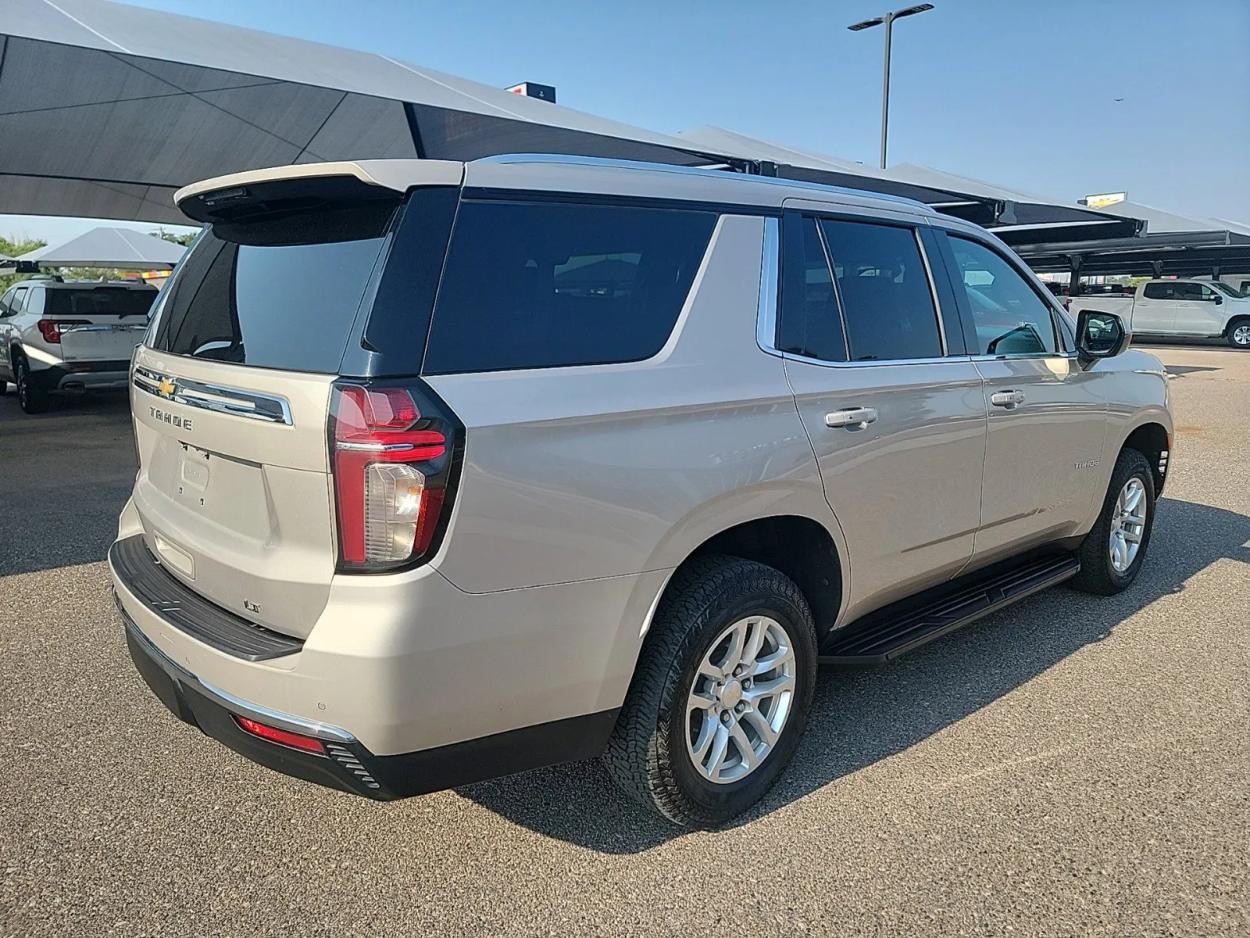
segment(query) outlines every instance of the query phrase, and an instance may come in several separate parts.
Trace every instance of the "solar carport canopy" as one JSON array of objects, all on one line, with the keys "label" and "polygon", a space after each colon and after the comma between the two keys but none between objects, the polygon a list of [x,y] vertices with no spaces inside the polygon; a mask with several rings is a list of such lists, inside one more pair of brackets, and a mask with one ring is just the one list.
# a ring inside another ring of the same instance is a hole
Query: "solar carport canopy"
[{"label": "solar carport canopy", "polygon": [[98,0],[6,0],[0,10],[0,213],[69,215],[177,223],[184,220],[170,198],[177,188],[199,179],[251,168],[342,159],[426,157],[465,160],[506,152],[552,152],[687,164],[708,163],[688,142],[372,54]]}]

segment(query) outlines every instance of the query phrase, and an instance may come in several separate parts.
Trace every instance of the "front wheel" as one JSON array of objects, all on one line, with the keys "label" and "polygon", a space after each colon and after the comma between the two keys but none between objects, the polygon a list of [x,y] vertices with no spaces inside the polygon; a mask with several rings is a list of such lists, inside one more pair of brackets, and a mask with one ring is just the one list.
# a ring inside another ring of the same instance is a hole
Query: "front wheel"
[{"label": "front wheel", "polygon": [[1230,323],[1226,335],[1230,346],[1239,349],[1250,349],[1250,318],[1240,318]]},{"label": "front wheel", "polygon": [[1111,596],[1127,588],[1138,575],[1150,540],[1155,510],[1155,484],[1149,463],[1143,454],[1133,449],[1124,449],[1118,457],[1100,517],[1080,548],[1081,570],[1071,584],[1082,591]]},{"label": "front wheel", "polygon": [[772,567],[733,557],[712,556],[696,560],[676,575],[657,611],[628,694],[602,761],[620,788],[678,825],[700,827],[718,827],[748,809],[765,794],[793,756],[803,730],[814,689],[817,659],[815,630],[809,606],[794,581]]}]

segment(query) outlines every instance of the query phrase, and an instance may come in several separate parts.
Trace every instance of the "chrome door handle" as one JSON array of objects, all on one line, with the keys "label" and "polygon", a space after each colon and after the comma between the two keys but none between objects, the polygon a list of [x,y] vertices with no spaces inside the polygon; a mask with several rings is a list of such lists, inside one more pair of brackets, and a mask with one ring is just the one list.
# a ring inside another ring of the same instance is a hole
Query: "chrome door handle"
[{"label": "chrome door handle", "polygon": [[831,412],[826,414],[825,419],[826,426],[830,428],[845,428],[855,430],[864,429],[879,418],[876,409],[859,407]]},{"label": "chrome door handle", "polygon": [[1024,402],[1025,396],[1023,392],[1015,390],[1009,390],[1007,391],[997,392],[991,395],[990,401],[993,406],[1001,407],[1010,409]]}]

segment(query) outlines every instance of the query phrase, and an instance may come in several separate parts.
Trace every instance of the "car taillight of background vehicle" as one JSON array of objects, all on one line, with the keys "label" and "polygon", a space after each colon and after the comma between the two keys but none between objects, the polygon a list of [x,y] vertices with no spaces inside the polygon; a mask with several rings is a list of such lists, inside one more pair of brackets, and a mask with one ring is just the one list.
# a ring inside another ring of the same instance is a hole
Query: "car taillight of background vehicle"
[{"label": "car taillight of background vehicle", "polygon": [[45,341],[50,344],[60,344],[64,330],[68,327],[91,324],[86,320],[54,320],[40,319],[36,324]]},{"label": "car taillight of background vehicle", "polygon": [[330,436],[339,536],[339,568],[346,572],[380,572],[427,561],[435,552],[449,513],[462,427],[446,406],[421,383],[384,386],[376,384],[336,382],[331,407]]}]

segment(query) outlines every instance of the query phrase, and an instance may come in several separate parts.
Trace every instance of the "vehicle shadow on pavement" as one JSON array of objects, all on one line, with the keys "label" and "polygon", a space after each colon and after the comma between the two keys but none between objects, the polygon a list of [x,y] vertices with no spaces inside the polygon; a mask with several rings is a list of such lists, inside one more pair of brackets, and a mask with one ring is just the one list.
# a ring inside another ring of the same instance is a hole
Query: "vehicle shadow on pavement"
[{"label": "vehicle shadow on pavement", "polygon": [[[892,664],[874,669],[822,669],[805,737],[790,767],[764,801],[733,826],[746,824],[854,772],[911,747],[995,701],[1087,645],[1105,639],[1116,626],[1163,596],[1182,591],[1188,580],[1212,564],[1230,559],[1250,566],[1250,516],[1195,503],[1165,499],[1159,503],[1155,540],[1140,577],[1130,589],[1115,597],[1086,596],[1063,587],[1047,591],[956,632]],[[646,851],[684,833],[619,794],[597,761],[548,768],[460,788],[457,793],[530,830],[601,852],[616,854]]]},{"label": "vehicle shadow on pavement", "polygon": [[23,414],[11,389],[0,400],[0,504],[6,507],[0,514],[0,577],[102,561],[117,531],[117,519],[133,485],[137,465],[127,395],[116,392],[54,398],[49,412],[36,415]]}]

